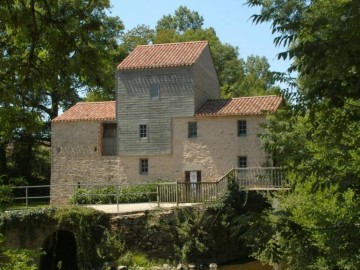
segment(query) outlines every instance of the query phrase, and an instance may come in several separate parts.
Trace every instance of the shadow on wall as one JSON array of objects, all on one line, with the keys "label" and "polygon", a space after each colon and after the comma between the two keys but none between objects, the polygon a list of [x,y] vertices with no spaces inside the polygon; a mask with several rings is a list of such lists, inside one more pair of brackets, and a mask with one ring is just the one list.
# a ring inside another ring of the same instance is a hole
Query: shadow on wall
[{"label": "shadow on wall", "polygon": [[62,230],[56,230],[53,234],[46,238],[44,242],[43,247],[44,254],[41,255],[40,260],[39,270],[78,270],[77,259],[77,251],[76,242],[74,234],[68,231]]}]

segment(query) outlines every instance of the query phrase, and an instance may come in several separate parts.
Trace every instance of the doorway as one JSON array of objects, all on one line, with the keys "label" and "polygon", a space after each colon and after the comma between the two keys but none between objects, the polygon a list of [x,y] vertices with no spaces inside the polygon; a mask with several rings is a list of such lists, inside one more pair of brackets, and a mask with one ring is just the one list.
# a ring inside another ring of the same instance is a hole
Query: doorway
[{"label": "doorway", "polygon": [[43,247],[44,254],[41,255],[40,259],[40,263],[39,270],[78,270],[77,259],[77,247],[75,237],[73,233],[65,230],[56,230],[53,234],[46,238],[44,242]]},{"label": "doorway", "polygon": [[185,171],[185,180],[187,188],[186,189],[186,202],[200,202],[201,200],[201,171]]}]

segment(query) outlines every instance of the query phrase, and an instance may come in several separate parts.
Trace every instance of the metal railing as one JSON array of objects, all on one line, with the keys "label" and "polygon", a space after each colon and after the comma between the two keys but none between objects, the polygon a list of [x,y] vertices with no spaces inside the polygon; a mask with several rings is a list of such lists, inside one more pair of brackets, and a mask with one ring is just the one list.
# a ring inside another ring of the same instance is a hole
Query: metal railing
[{"label": "metal railing", "polygon": [[[11,209],[24,208],[28,208],[33,206],[48,205],[50,204],[51,194],[51,189],[54,188],[64,189],[65,188],[70,189],[76,191],[76,185],[35,185],[33,186],[12,186],[13,194],[13,203],[8,205]],[[68,199],[69,195],[62,193],[57,195],[58,198],[63,198],[66,200]]]},{"label": "metal railing", "polygon": [[[146,202],[157,202],[159,206],[162,203],[176,203],[177,205],[181,203],[199,203],[215,201],[223,195],[227,189],[230,178],[236,180],[240,187],[250,190],[272,190],[286,188],[288,187],[284,171],[280,168],[272,167],[257,167],[255,168],[237,168],[232,170],[215,182],[198,182],[194,183],[188,182],[171,182],[157,183],[153,191],[147,191],[127,192],[133,196],[143,196]],[[31,206],[33,201],[40,201],[47,205],[51,200],[62,200],[68,202],[71,197],[77,199],[77,203],[81,204],[81,198],[84,198],[84,204],[96,204],[103,199],[104,204],[109,203],[120,205],[119,204],[123,203],[122,197],[126,188],[144,186],[150,184],[128,185],[105,185],[76,184],[72,185],[52,185],[30,186],[23,186],[13,187],[14,199],[15,204],[22,201],[22,206],[27,208]],[[101,193],[101,189],[104,190],[110,188],[113,192],[107,192]],[[95,201],[95,196],[98,201]]]}]

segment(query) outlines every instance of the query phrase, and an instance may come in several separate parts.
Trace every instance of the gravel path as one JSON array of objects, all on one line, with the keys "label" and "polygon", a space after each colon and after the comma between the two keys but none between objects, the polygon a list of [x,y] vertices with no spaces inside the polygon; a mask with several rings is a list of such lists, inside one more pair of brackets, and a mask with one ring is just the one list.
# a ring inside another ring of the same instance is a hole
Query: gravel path
[{"label": "gravel path", "polygon": [[196,203],[184,203],[180,204],[177,206],[176,203],[161,203],[159,208],[157,203],[150,202],[148,203],[144,203],[124,204],[120,204],[92,205],[85,205],[87,206],[106,213],[113,213],[111,214],[119,213],[123,214],[126,213],[130,213],[143,212],[148,210],[163,209],[169,209],[177,207],[181,207],[192,206],[198,204]]}]

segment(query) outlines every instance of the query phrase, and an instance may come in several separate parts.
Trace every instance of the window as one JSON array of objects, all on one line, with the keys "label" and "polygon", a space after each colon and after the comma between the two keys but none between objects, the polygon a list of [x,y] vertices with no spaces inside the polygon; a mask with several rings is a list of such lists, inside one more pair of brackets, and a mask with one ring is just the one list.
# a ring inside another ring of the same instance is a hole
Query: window
[{"label": "window", "polygon": [[247,124],[246,120],[238,120],[238,136],[246,136],[247,134]]},{"label": "window", "polygon": [[188,122],[188,138],[196,138],[197,136],[197,122]]},{"label": "window", "polygon": [[139,135],[140,139],[146,139],[148,136],[148,126],[145,124],[140,124],[139,127]]},{"label": "window", "polygon": [[150,86],[150,98],[153,99],[159,99],[160,95],[160,87],[158,83],[152,83]]},{"label": "window", "polygon": [[147,173],[148,175],[148,159],[140,159],[140,174],[146,175]]},{"label": "window", "polygon": [[245,156],[239,156],[238,159],[238,168],[247,168],[247,157]]},{"label": "window", "polygon": [[116,124],[114,123],[104,123],[102,127],[102,155],[105,156],[112,155],[116,155],[117,150],[116,141]]}]

